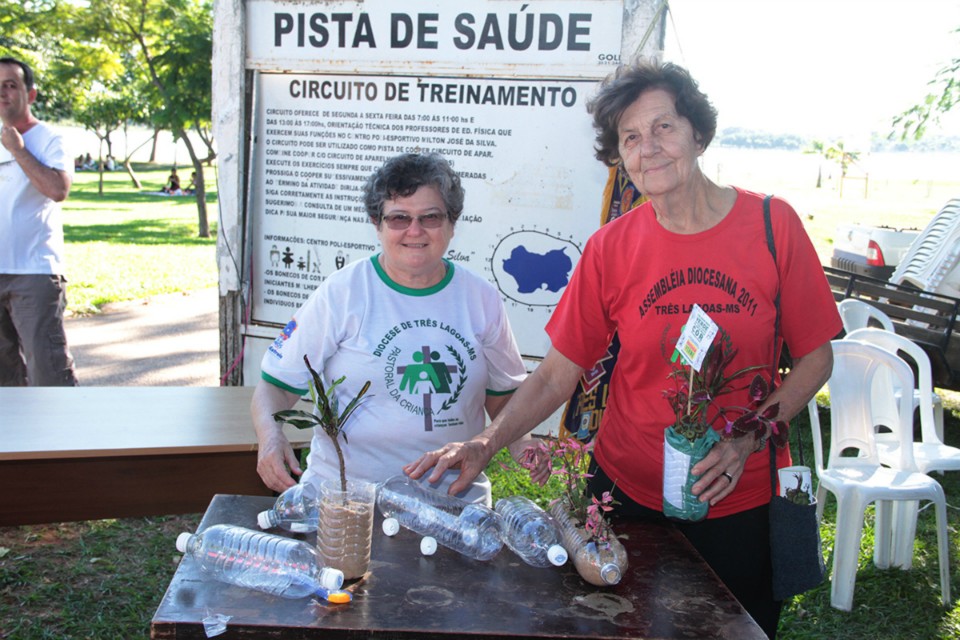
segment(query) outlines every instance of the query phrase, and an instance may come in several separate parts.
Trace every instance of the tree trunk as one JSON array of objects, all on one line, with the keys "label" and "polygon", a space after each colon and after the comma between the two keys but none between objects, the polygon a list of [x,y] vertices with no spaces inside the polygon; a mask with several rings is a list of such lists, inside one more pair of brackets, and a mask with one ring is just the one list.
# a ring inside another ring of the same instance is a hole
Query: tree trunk
[{"label": "tree trunk", "polygon": [[155,163],[156,159],[157,150],[158,138],[160,131],[159,129],[155,128],[153,133],[151,150],[149,158],[149,163]]},{"label": "tree trunk", "polygon": [[195,188],[195,194],[198,211],[198,236],[204,238],[210,238],[210,231],[207,216],[205,190],[202,160],[198,157],[192,144],[186,134],[186,131],[181,128],[176,131],[176,135],[184,142],[190,156],[192,164],[196,173]]},{"label": "tree trunk", "polygon": [[103,196],[103,175],[104,171],[103,150],[103,137],[100,137],[100,141],[98,157],[98,172],[99,180],[98,191],[98,195]]},{"label": "tree trunk", "polygon": [[129,157],[124,162],[124,166],[134,185],[137,190],[142,189],[142,184],[132,167]]},{"label": "tree trunk", "polygon": [[[142,189],[142,184],[135,172],[132,166],[132,156],[141,148],[151,140],[151,138],[147,138],[135,148],[133,150],[129,150],[129,144],[125,144],[125,149],[128,150],[127,154],[122,163],[131,179],[134,186],[138,190]],[[127,130],[125,126],[124,134],[126,142],[127,138]],[[156,143],[156,138],[153,136],[152,140]]]}]

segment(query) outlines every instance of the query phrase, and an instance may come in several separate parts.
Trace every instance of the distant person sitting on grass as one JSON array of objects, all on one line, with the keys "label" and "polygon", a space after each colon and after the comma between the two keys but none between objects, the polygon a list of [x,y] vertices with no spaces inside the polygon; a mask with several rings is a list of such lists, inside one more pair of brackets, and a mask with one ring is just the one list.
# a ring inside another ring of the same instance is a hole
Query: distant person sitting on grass
[{"label": "distant person sitting on grass", "polygon": [[162,192],[171,195],[182,195],[183,193],[180,186],[180,180],[175,167],[173,168],[169,177],[166,185],[162,188]]},{"label": "distant person sitting on grass", "polygon": [[195,193],[196,189],[196,181],[197,175],[195,171],[191,173],[191,177],[189,182],[187,186],[183,190],[183,194],[191,194]]}]

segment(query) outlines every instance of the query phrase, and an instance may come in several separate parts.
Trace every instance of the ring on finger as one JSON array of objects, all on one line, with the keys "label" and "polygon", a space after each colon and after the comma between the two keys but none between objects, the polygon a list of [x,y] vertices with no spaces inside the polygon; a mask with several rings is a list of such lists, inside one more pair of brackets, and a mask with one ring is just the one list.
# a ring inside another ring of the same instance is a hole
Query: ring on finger
[{"label": "ring on finger", "polygon": [[725,477],[726,477],[731,484],[732,484],[733,480],[733,476],[729,473],[725,471],[720,474]]}]

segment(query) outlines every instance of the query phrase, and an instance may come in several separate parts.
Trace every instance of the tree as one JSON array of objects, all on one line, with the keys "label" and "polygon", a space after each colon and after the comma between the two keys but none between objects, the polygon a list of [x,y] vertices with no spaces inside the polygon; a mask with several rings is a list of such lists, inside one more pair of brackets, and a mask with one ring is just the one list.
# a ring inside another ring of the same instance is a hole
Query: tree
[{"label": "tree", "polygon": [[[159,108],[151,116],[151,121],[161,124],[184,142],[196,173],[195,192],[198,211],[199,237],[210,237],[202,163],[211,157],[212,140],[208,132],[211,121],[212,4],[207,0],[89,0],[89,14],[100,28],[98,36],[118,49],[131,52],[142,66],[149,80],[154,99]],[[208,146],[208,152],[202,159],[186,133],[192,128]]]},{"label": "tree", "polygon": [[104,166],[103,145],[106,141],[108,148],[108,156],[112,155],[112,144],[110,140],[111,133],[121,127],[124,121],[126,107],[123,96],[114,90],[108,89],[101,85],[97,85],[83,94],[74,109],[74,118],[87,129],[93,132],[101,142],[98,157],[99,184],[98,193],[103,196],[103,176]]},{"label": "tree", "polygon": [[75,4],[61,0],[25,0],[21,2],[0,3],[0,55],[16,57],[28,63],[35,71],[38,97],[31,110],[39,119],[50,120],[61,119],[71,116],[75,99],[90,82],[92,69],[99,76],[110,80],[123,68],[117,62],[113,53],[94,42],[86,41],[81,10]]},{"label": "tree", "polygon": [[[815,154],[821,158],[826,158],[826,148],[823,142],[819,140],[815,140],[810,143],[808,148],[804,150],[804,153],[809,154]],[[821,188],[822,184],[822,162],[818,161],[818,175],[816,183],[816,188]]]},{"label": "tree", "polygon": [[[929,124],[938,124],[940,116],[950,111],[960,103],[960,58],[954,58],[951,62],[939,70],[928,83],[933,89],[922,101],[894,118],[892,122],[893,130],[891,137],[899,130],[901,141],[910,138],[917,140],[921,139],[925,133]],[[956,28],[953,33],[960,34],[960,28]]]},{"label": "tree", "polygon": [[[102,148],[106,142],[108,158],[113,156],[111,133],[126,127],[128,122],[142,120],[143,108],[135,89],[135,83],[125,82],[116,87],[108,88],[96,83],[93,88],[83,93],[74,108],[74,116],[77,121],[96,135],[101,142],[99,157],[99,194],[103,195],[103,182],[104,160]],[[136,188],[140,188],[141,184],[133,169],[130,161],[134,150],[128,149],[123,164]],[[140,146],[149,141],[147,138]]]}]

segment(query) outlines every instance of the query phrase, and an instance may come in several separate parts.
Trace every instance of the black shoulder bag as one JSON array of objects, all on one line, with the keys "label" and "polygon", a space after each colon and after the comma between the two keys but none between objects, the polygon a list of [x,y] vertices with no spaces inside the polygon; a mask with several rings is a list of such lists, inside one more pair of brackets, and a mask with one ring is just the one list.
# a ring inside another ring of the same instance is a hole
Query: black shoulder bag
[{"label": "black shoulder bag", "polygon": [[[819,526],[816,516],[816,501],[807,505],[797,504],[779,495],[777,489],[776,447],[769,443],[771,499],[769,505],[770,547],[772,566],[773,598],[778,601],[804,592],[821,584],[825,580],[826,571],[822,550]],[[767,245],[779,272],[771,222],[770,203],[772,195],[764,197],[763,208]],[[771,369],[771,385],[777,373],[777,343],[779,335],[781,313],[780,306],[780,289],[778,284],[775,300],[776,321],[774,333],[774,351]],[[797,443],[800,464],[804,465],[802,444],[798,430]]]}]

